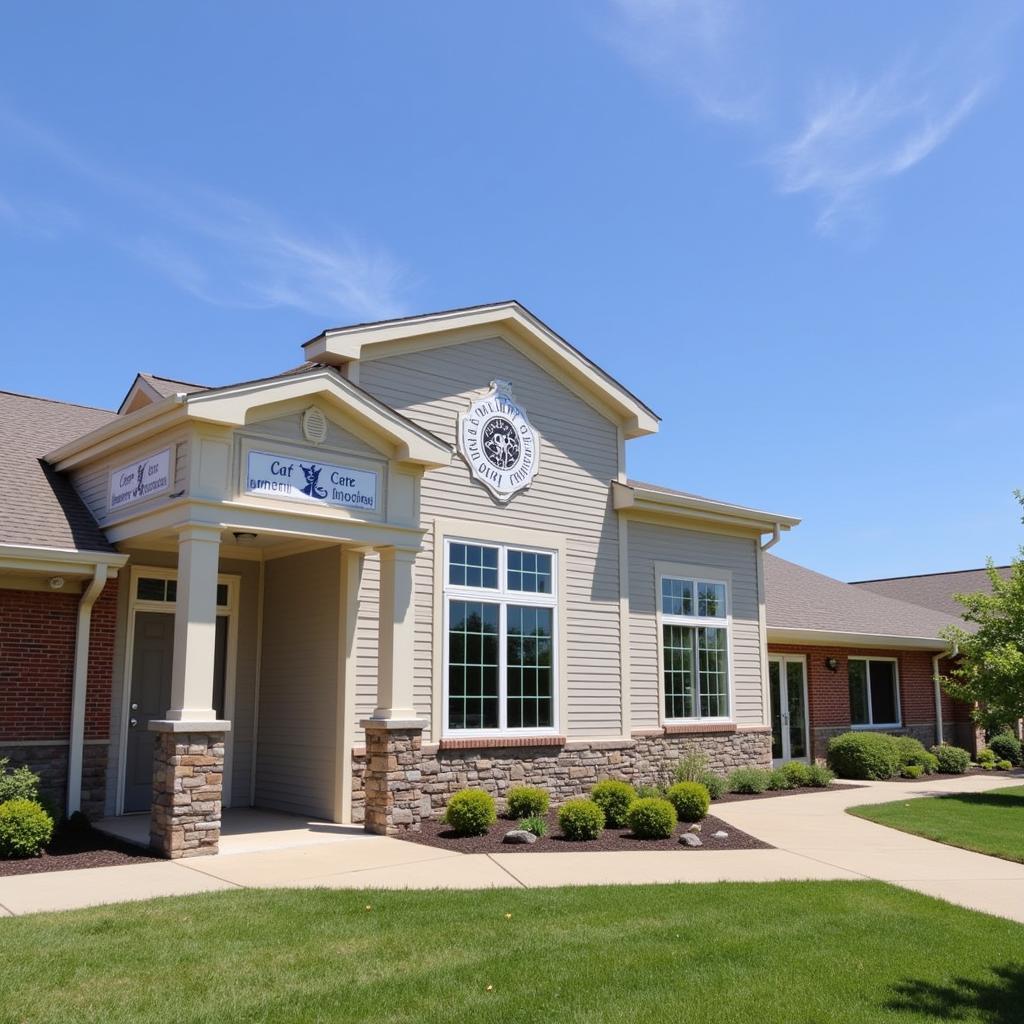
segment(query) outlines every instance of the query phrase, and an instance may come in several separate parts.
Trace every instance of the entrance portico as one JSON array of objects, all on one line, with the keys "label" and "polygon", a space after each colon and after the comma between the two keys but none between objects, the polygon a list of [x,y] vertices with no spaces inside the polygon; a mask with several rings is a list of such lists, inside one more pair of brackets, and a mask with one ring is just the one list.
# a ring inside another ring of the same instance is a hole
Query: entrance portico
[{"label": "entrance portico", "polygon": [[[419,742],[421,727],[413,701],[414,571],[424,532],[419,526],[419,479],[425,470],[449,462],[451,448],[357,390],[335,371],[321,367],[286,378],[166,400],[129,414],[53,455],[60,468],[125,481],[127,497],[111,502],[100,522],[112,542],[131,557],[133,591],[123,605],[125,712],[116,805],[124,808],[126,740],[141,723],[136,713],[140,666],[128,661],[139,629],[139,589],[148,579],[145,566],[156,563],[170,582],[165,610],[174,612],[166,706],[143,726],[154,734],[150,836],[152,845],[171,858],[217,853],[222,807],[256,804],[341,821],[351,817],[352,745],[358,721],[356,650],[364,564],[371,560],[377,577],[376,690],[365,725],[370,753],[364,780],[367,829],[384,832],[401,825],[408,792],[395,801],[387,776],[395,748]],[[244,735],[230,718],[225,693],[225,657],[246,666],[234,682]],[[219,594],[227,580],[238,580],[238,618],[226,616]],[[131,498],[132,474],[142,481],[148,464],[168,477]],[[271,487],[253,476],[265,466],[287,482]]]}]

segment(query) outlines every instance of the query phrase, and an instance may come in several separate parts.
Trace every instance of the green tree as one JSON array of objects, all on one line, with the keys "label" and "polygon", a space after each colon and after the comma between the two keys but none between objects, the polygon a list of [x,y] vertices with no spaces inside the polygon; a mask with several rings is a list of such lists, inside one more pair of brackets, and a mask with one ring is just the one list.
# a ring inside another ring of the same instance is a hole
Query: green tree
[{"label": "green tree", "polygon": [[[973,716],[985,728],[994,729],[1024,717],[1024,547],[1012,563],[1009,577],[1004,579],[996,570],[991,559],[986,562],[992,593],[955,594],[955,599],[963,606],[962,618],[977,627],[972,633],[959,626],[951,626],[941,632],[942,637],[956,646],[960,656],[956,665],[943,680],[944,689],[954,698],[977,705]],[[1024,494],[1018,490],[1014,495],[1024,507]]]}]

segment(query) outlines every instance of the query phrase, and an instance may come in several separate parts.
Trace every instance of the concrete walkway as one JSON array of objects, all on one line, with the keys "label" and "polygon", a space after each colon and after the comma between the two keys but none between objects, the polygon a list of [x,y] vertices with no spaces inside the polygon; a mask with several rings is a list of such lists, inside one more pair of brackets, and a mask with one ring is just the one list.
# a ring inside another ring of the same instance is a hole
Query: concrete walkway
[{"label": "concrete walkway", "polygon": [[665,851],[637,852],[523,853],[467,855],[364,833],[360,830],[272,815],[254,816],[247,831],[243,814],[236,814],[223,854],[213,857],[0,878],[0,916],[80,907],[131,900],[251,887],[398,888],[517,888],[565,885],[879,878],[977,909],[1024,921],[1024,866],[928,842],[845,814],[846,806],[924,796],[931,793],[980,791],[1020,783],[1020,779],[987,776],[932,783],[889,783],[715,806],[715,813],[734,826],[770,842],[778,849],[689,853]]}]

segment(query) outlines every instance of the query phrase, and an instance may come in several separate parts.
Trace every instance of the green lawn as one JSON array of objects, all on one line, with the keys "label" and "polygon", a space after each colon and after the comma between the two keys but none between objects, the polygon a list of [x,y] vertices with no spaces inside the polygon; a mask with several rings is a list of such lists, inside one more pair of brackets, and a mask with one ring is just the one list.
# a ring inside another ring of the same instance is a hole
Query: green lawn
[{"label": "green lawn", "polygon": [[950,845],[1024,863],[1024,786],[1016,786],[982,793],[971,793],[923,798],[850,808],[850,813],[884,825]]},{"label": "green lawn", "polygon": [[1024,927],[876,882],[796,882],[461,892],[242,891],[0,920],[0,1020],[3,1024],[242,1021],[478,1022],[482,1024],[712,1021],[718,1024],[835,1024],[955,1020],[988,1024],[1017,1023],[1024,1001]]}]

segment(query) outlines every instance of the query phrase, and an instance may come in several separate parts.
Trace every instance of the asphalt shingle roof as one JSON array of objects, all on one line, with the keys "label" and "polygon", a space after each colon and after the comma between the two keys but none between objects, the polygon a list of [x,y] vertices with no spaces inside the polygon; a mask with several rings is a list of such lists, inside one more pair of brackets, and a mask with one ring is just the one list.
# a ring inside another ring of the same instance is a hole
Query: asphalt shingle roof
[{"label": "asphalt shingle roof", "polygon": [[[876,580],[855,581],[852,586],[888,597],[922,606],[959,618],[963,608],[952,596],[957,593],[992,592],[986,569],[969,570]],[[1010,578],[1010,566],[1001,566],[996,569],[1003,578]]]},{"label": "asphalt shingle roof", "polygon": [[885,636],[936,638],[943,627],[963,622],[956,616],[875,593],[865,588],[840,581],[772,555],[765,554],[766,613],[768,629],[803,629]]},{"label": "asphalt shingle roof", "polygon": [[41,461],[46,453],[115,419],[115,412],[0,391],[0,479],[4,480],[0,504],[0,544],[108,552],[114,550],[74,490],[70,481]]}]

